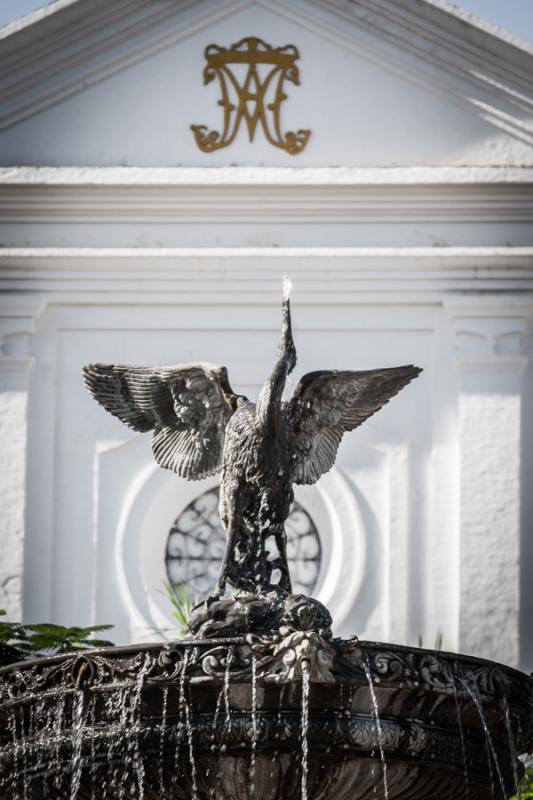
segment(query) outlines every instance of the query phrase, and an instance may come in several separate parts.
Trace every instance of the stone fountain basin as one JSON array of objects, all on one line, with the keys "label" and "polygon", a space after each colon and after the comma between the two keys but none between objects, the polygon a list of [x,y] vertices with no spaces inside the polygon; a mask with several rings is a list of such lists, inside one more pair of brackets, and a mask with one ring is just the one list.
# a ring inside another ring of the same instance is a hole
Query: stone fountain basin
[{"label": "stone fountain basin", "polygon": [[[143,798],[242,800],[337,800],[415,799],[444,800],[506,798],[514,792],[519,771],[515,755],[531,750],[533,743],[533,679],[509,667],[472,657],[371,642],[359,642],[359,656],[335,665],[335,683],[310,683],[307,729],[303,731],[301,679],[281,684],[269,681],[268,666],[257,662],[254,693],[250,649],[243,639],[224,639],[103,649],[22,662],[0,670],[0,796],[9,800],[54,797],[105,798]],[[302,760],[305,740],[308,748],[306,779],[302,788]],[[362,661],[371,679],[374,697]]]}]

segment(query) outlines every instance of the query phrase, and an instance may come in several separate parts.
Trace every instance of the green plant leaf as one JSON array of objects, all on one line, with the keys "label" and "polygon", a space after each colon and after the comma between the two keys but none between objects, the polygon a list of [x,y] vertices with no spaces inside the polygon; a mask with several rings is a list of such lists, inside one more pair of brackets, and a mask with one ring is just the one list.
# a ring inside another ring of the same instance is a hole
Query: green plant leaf
[{"label": "green plant leaf", "polygon": [[[0,643],[10,645],[26,655],[44,653],[61,653],[91,648],[113,646],[113,643],[107,640],[91,638],[93,634],[112,629],[113,625],[95,625],[84,628],[77,626],[66,627],[51,623],[38,623],[27,625],[16,623],[0,622]],[[0,616],[6,616],[4,611]]]},{"label": "green plant leaf", "polygon": [[[527,769],[521,784],[520,791],[520,800],[531,800],[533,797],[533,769],[531,767]],[[517,800],[517,795],[513,795],[509,800]]]},{"label": "green plant leaf", "polygon": [[87,627],[82,629],[86,634],[102,632],[104,631],[113,629],[115,625],[109,624],[103,624],[97,625]]},{"label": "green plant leaf", "polygon": [[172,614],[178,623],[180,629],[177,633],[179,638],[183,638],[189,629],[190,618],[194,600],[190,593],[188,586],[184,581],[175,585],[168,583],[163,584],[165,593],[173,608]]},{"label": "green plant leaf", "polygon": [[32,624],[26,626],[28,630],[33,631],[37,633],[46,633],[50,635],[62,636],[66,631],[74,629],[69,629],[62,626],[50,623],[42,623],[38,624]]},{"label": "green plant leaf", "polygon": [[81,646],[85,649],[99,648],[106,647],[112,647],[115,645],[113,643],[107,640],[99,639],[95,639],[89,638],[87,639],[79,640],[76,644]]}]

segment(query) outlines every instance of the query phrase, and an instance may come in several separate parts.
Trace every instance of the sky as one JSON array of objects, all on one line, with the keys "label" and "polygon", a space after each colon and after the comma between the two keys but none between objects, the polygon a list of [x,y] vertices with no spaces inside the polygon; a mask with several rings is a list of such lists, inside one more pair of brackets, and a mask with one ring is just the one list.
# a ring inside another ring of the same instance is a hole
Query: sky
[{"label": "sky", "polygon": [[[533,0],[457,0],[455,4],[463,9],[480,17],[486,21],[504,29],[525,41],[533,44]],[[46,4],[46,0],[0,0],[0,26],[4,25],[19,17]]]}]

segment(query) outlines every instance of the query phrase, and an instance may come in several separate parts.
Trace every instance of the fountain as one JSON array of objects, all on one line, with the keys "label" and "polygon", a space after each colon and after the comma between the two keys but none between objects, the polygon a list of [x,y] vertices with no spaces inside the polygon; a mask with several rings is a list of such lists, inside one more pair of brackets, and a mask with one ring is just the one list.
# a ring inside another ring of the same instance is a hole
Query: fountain
[{"label": "fountain", "polygon": [[517,790],[523,768],[517,756],[533,747],[533,679],[506,666],[468,656],[333,637],[329,611],[314,598],[293,594],[285,551],[284,525],[293,499],[293,483],[313,483],[333,465],[341,436],[359,425],[421,372],[412,366],[358,372],[324,371],[305,374],[288,403],[281,401],[285,383],[297,360],[291,330],[288,290],[283,298],[283,326],[276,364],[255,405],[232,391],[225,368],[205,363],[160,368],[94,364],[85,368],[86,386],[103,407],[137,431],[153,431],[153,452],[158,463],[190,480],[222,471],[220,508],[228,540],[216,592],[193,609],[188,637],[175,643],[106,648],[34,659],[0,668],[0,796],[9,800],[165,798],[169,800],[353,800],[421,800],[504,800]]}]

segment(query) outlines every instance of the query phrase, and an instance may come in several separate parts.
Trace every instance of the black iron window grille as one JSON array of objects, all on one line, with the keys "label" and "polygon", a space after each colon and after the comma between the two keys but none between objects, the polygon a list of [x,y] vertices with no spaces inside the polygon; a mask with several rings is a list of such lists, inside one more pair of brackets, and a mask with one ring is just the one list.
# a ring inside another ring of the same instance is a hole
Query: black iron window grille
[{"label": "black iron window grille", "polygon": [[[167,575],[171,585],[186,584],[193,596],[199,600],[204,599],[214,590],[225,546],[225,533],[218,513],[219,491],[218,487],[205,492],[190,503],[176,519],[168,535],[165,557]],[[298,502],[294,503],[285,525],[287,536],[287,555],[294,593],[312,594],[318,580],[322,556],[319,534],[311,516]]]}]

